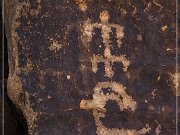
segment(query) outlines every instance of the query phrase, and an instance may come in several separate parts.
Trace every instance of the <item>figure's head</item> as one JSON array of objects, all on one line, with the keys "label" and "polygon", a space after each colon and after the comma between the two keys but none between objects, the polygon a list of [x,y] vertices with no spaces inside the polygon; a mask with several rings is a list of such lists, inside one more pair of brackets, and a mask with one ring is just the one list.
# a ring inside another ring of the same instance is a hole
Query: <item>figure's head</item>
[{"label": "figure's head", "polygon": [[102,22],[108,22],[109,20],[109,15],[108,11],[105,10],[101,12],[99,17]]}]

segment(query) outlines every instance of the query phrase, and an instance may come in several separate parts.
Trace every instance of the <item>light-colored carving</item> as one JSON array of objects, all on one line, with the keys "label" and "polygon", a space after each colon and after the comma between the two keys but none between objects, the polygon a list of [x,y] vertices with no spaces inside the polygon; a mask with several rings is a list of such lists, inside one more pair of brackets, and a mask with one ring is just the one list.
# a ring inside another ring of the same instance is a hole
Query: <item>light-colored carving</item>
[{"label": "light-colored carving", "polygon": [[112,31],[111,27],[116,29],[116,33],[118,46],[120,48],[122,44],[122,38],[124,37],[124,33],[123,31],[124,27],[116,24],[112,24],[108,22],[109,20],[109,15],[107,11],[102,11],[99,17],[101,21],[100,23],[91,23],[90,20],[87,20],[83,26],[83,33],[82,40],[84,44],[84,45],[88,45],[88,44],[92,39],[93,34],[92,32],[94,28],[99,28],[101,29],[102,37],[104,45],[105,45],[104,56],[98,55],[93,55],[93,57],[91,61],[92,63],[92,71],[96,73],[98,69],[97,68],[97,64],[101,62],[105,63],[105,76],[106,76],[110,78],[114,75],[114,73],[112,69],[112,66],[114,62],[121,62],[123,65],[124,66],[123,71],[126,72],[128,67],[130,63],[128,59],[127,59],[125,55],[115,56],[111,55],[110,44],[111,44],[110,39],[110,34]]},{"label": "light-colored carving", "polygon": [[[135,111],[137,104],[132,98],[132,97],[127,94],[125,89],[126,89],[123,85],[115,82],[99,82],[94,89],[93,99],[91,100],[82,100],[80,104],[80,108],[85,109],[100,110],[98,111],[106,112],[105,106],[107,101],[110,100],[115,100],[118,104],[121,111],[123,111],[125,109],[130,109],[131,111]],[[112,89],[114,93],[106,94],[102,93],[104,92],[101,90],[105,88],[110,88]],[[122,97],[122,101],[121,99],[120,97]]]},{"label": "light-colored carving", "polygon": [[61,49],[63,45],[59,43],[58,42],[58,41],[51,39],[50,39],[52,42],[51,47],[50,45],[49,50],[54,51],[55,51],[55,53]]},{"label": "light-colored carving", "polygon": [[91,21],[89,18],[88,20],[84,22],[84,24],[82,28],[82,34],[83,32],[81,39],[83,43],[83,45],[88,46],[86,45],[90,46],[89,45],[88,43],[92,40],[92,36],[93,32],[92,34],[93,28],[93,24],[92,26]]},{"label": "light-colored carving", "polygon": [[[82,100],[80,104],[80,108],[82,109],[89,110],[93,110],[93,114],[95,118],[95,120],[97,127],[97,134],[100,135],[111,135],[109,134],[116,135],[139,135],[144,134],[150,131],[151,129],[147,124],[146,127],[138,131],[129,129],[123,129],[125,128],[120,129],[116,129],[116,128],[109,129],[103,126],[103,124],[100,119],[101,118],[105,117],[106,110],[105,106],[107,101],[110,100],[115,100],[118,104],[120,110],[123,111],[124,109],[128,109],[134,112],[137,106],[137,104],[132,98],[132,97],[127,94],[125,90],[126,88],[121,84],[114,82],[101,82],[103,83],[98,83],[94,89],[94,93],[93,98],[92,100]],[[102,90],[104,88],[111,88],[113,92],[113,93],[104,94]],[[120,98],[121,96],[122,98],[122,99]]]},{"label": "light-colored carving", "polygon": [[[138,135],[145,134],[151,130],[151,129],[147,124],[145,128],[144,128],[138,131],[137,131],[133,129],[128,129],[120,128],[122,129],[114,128],[110,129],[105,127],[100,119],[104,117],[107,110],[106,110],[105,106],[108,100],[112,100],[116,101],[118,105],[120,110],[123,111],[126,109],[130,110],[133,112],[135,111],[137,107],[137,103],[126,93],[126,89],[122,84],[111,81],[109,82],[100,82],[96,85],[94,89],[93,99],[89,100],[86,100],[82,99],[80,103],[80,108],[86,110],[93,110],[93,114],[95,119],[95,121],[97,128],[97,134],[100,135]],[[112,66],[114,62],[119,62],[123,64],[123,71],[126,72],[130,63],[130,62],[126,57],[126,55],[123,55],[115,56],[111,54],[111,50],[110,48],[111,44],[110,37],[110,33],[112,33],[112,29],[110,28],[115,28],[116,30],[116,36],[119,49],[122,45],[122,40],[124,36],[124,27],[117,24],[115,24],[109,23],[109,18],[110,18],[108,13],[106,10],[101,12],[99,16],[101,22],[97,23],[91,23],[91,20],[87,20],[82,27],[82,33],[83,33],[81,38],[82,42],[84,45],[84,47],[88,49],[93,36],[94,34],[92,29],[97,28],[101,29],[101,34],[105,48],[104,51],[104,55],[97,54],[96,56],[94,53],[91,59],[92,65],[92,70],[95,74],[96,73],[98,69],[98,63],[102,62],[105,66],[105,76],[109,77],[111,80],[114,75],[113,71]],[[109,93],[104,94],[103,89],[107,89],[109,88],[113,91],[109,91]],[[102,45],[100,45],[96,47],[100,47]]]},{"label": "light-colored carving", "polygon": [[[119,129],[115,128],[109,129],[103,126],[103,124],[101,120],[99,119],[105,117],[106,108],[105,107],[107,101],[110,100],[114,100],[118,103],[119,107],[119,108],[122,112],[125,109],[129,109],[134,112],[137,106],[137,103],[126,93],[125,88],[123,85],[113,82],[101,82],[103,83],[98,83],[98,85],[94,88],[94,92],[93,99],[91,100],[82,100],[80,104],[80,108],[82,109],[89,110],[93,110],[93,114],[95,118],[95,120],[97,127],[97,134],[100,135],[142,135],[149,132],[151,129],[147,124],[146,127],[138,131],[131,129],[123,129],[125,128]],[[108,94],[104,94],[102,90],[104,88],[111,88],[115,93]],[[122,101],[121,99],[120,97],[122,97]]]},{"label": "light-colored carving", "polygon": [[97,66],[98,63],[103,62],[105,65],[105,76],[109,77],[110,79],[114,74],[114,73],[112,69],[112,64],[115,62],[120,62],[122,63],[124,67],[123,66],[123,71],[126,72],[130,63],[129,60],[127,60],[125,55],[116,56],[112,56],[109,51],[111,49],[107,49],[106,51],[105,49],[105,59],[103,56],[99,55],[93,55],[93,57],[91,61],[92,63],[92,71],[96,73],[98,69]]},{"label": "light-colored carving", "polygon": [[[140,129],[142,130],[137,131],[133,129],[129,129],[121,128],[123,129],[111,128],[112,129],[104,127],[102,124],[101,120],[99,119],[95,119],[97,125],[100,125],[98,126],[97,127],[97,134],[100,135],[143,135],[149,132],[151,129],[147,123],[146,126],[147,127]],[[105,115],[102,113],[97,112],[99,111],[93,111],[93,115],[100,118],[100,117],[104,117]]]}]

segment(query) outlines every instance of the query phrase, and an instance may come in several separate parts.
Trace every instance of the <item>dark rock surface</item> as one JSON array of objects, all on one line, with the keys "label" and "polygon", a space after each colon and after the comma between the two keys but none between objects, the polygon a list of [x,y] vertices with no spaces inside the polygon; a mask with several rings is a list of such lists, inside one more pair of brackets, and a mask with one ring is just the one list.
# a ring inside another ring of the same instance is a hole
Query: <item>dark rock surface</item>
[{"label": "dark rock surface", "polygon": [[148,1],[140,0],[136,1],[114,0],[68,0],[26,0],[13,1],[9,0],[10,4],[6,4],[6,10],[11,6],[11,10],[7,10],[6,17],[10,18],[6,24],[6,29],[10,30],[7,34],[9,46],[10,73],[8,81],[8,94],[10,98],[22,112],[27,122],[29,134],[36,135],[107,135],[111,134],[116,135],[138,135],[142,134],[155,135],[175,135],[176,127],[175,107],[176,103],[175,86],[175,47],[175,2],[170,0]]},{"label": "dark rock surface", "polygon": [[[0,33],[0,43],[3,43],[4,40],[4,45],[5,46],[1,45],[0,50],[1,50],[0,54],[0,58],[1,68],[0,74],[3,75],[4,73],[4,79],[1,75],[0,82],[1,86],[0,97],[0,106],[1,110],[0,115],[0,122],[1,120],[0,127],[0,132],[2,135],[3,126],[4,128],[4,135],[24,135],[23,128],[22,129],[21,125],[19,121],[18,123],[17,116],[15,118],[15,110],[12,103],[9,99],[7,95],[7,87],[8,69],[8,60],[7,45],[7,41],[5,36],[5,34],[3,38],[3,28],[4,24],[3,26],[2,17],[1,15],[0,22],[0,30],[2,33]],[[3,69],[2,64],[4,58],[4,70],[2,70]],[[2,50],[4,46],[4,53],[3,55],[3,51]],[[4,126],[3,124],[3,116],[4,118]],[[3,104],[4,106],[4,107],[2,106]],[[4,83],[3,85],[1,84]],[[3,112],[5,113],[2,113]]]}]

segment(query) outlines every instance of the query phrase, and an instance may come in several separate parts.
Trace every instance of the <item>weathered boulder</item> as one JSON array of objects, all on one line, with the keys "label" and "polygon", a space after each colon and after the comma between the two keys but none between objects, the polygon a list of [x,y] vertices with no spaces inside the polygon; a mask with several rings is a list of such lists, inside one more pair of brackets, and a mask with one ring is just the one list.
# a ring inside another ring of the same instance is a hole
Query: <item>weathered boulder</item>
[{"label": "weathered boulder", "polygon": [[9,51],[10,74],[8,80],[8,94],[11,99],[19,110],[21,110],[27,122],[29,135],[100,135],[143,135],[147,134],[152,135],[175,135],[176,127],[176,100],[175,74],[175,62],[176,53],[175,42],[175,1],[167,0],[149,0],[129,1],[121,0],[35,0],[8,0],[5,6],[6,10],[6,29],[8,39]]}]

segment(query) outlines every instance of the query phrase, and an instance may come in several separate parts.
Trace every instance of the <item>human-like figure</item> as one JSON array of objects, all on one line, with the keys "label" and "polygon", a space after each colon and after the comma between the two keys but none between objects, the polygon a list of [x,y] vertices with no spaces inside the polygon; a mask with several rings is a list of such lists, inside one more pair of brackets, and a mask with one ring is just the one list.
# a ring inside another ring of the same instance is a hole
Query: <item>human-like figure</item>
[{"label": "human-like figure", "polygon": [[[91,100],[81,100],[80,107],[82,109],[89,109],[93,110],[93,113],[97,127],[97,131],[98,135],[123,135],[125,134],[130,135],[128,134],[137,135],[144,134],[150,131],[150,129],[147,124],[146,127],[141,130],[137,131],[132,129],[126,129],[122,128],[122,129],[115,128],[111,129],[104,127],[102,121],[99,119],[105,117],[106,110],[105,106],[107,101],[110,100],[115,100],[118,104],[120,110],[123,111],[124,109],[128,109],[132,111],[133,112],[136,110],[137,104],[126,92],[126,88],[121,84],[116,82],[111,81],[109,82],[99,82],[93,90],[94,90],[93,99]],[[120,48],[122,44],[122,39],[124,35],[123,31],[124,27],[116,24],[113,24],[109,23],[109,15],[107,11],[102,11],[99,17],[101,21],[100,23],[90,23],[89,19],[84,25],[84,29],[83,36],[86,40],[84,43],[88,44],[92,39],[92,32],[94,28],[100,28],[101,30],[103,42],[105,47],[104,54],[105,55],[97,55],[93,54],[93,58],[91,59],[92,65],[92,71],[96,73],[98,69],[97,65],[99,64],[97,63],[103,62],[105,66],[105,76],[109,77],[111,80],[114,74],[114,73],[112,69],[112,66],[114,62],[121,62],[123,65],[123,71],[126,72],[130,63],[126,57],[125,55],[115,56],[111,54],[110,43],[110,34],[112,31],[111,27],[116,29],[116,33],[118,45]],[[103,89],[108,89],[110,88],[112,90],[108,93],[104,94]]]}]

